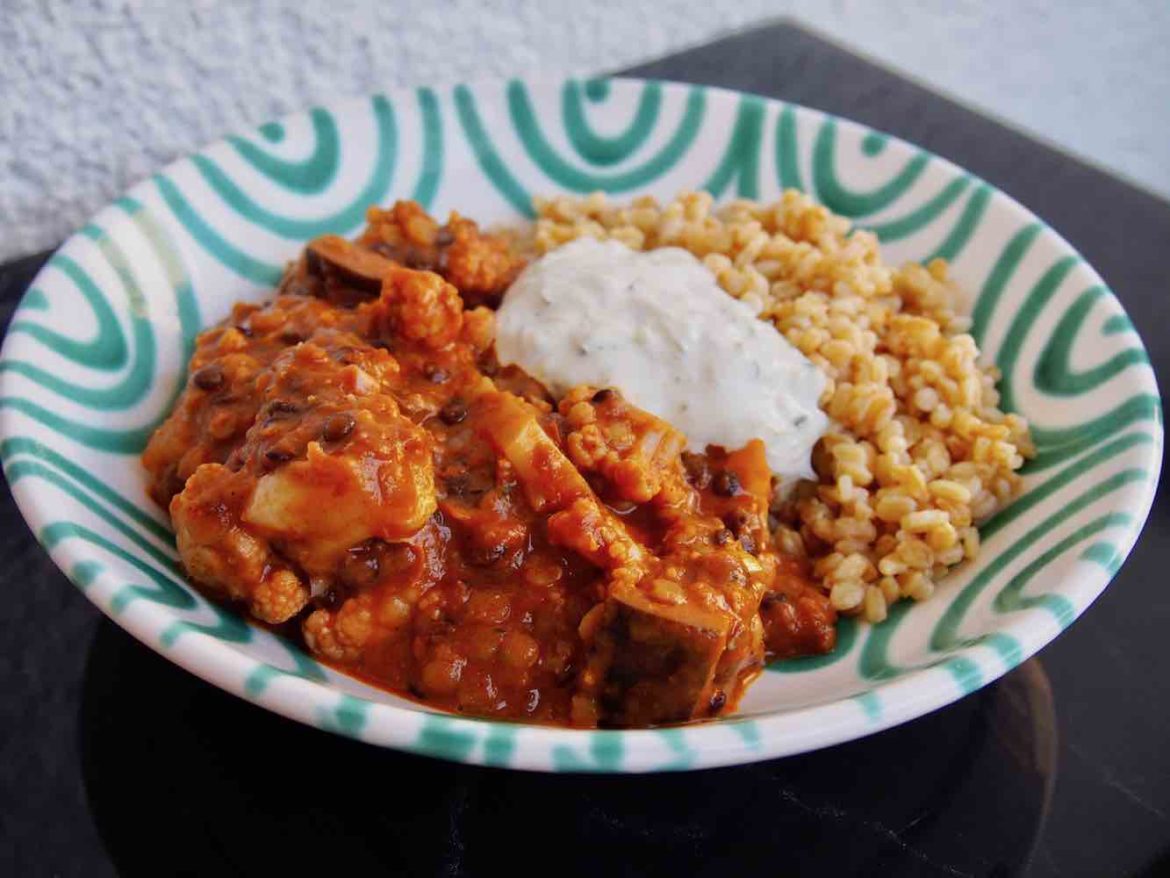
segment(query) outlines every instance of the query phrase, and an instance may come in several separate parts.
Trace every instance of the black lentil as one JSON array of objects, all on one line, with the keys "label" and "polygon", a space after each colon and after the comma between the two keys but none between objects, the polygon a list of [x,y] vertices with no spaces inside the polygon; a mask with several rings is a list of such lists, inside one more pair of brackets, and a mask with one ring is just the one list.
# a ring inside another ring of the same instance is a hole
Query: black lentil
[{"label": "black lentil", "polygon": [[287,400],[282,400],[278,399],[269,403],[267,407],[269,414],[293,414],[300,412],[300,407],[297,403]]},{"label": "black lentil", "polygon": [[713,491],[720,496],[728,497],[732,497],[738,494],[742,488],[739,480],[735,473],[728,470],[722,470],[714,476],[711,485]]},{"label": "black lentil", "polygon": [[468,413],[468,409],[465,403],[461,399],[456,399],[448,402],[439,412],[440,419],[445,423],[449,425],[454,425],[463,421],[466,417]]},{"label": "black lentil", "polygon": [[287,462],[293,458],[293,453],[283,448],[275,447],[268,449],[265,453],[265,460],[268,465],[273,466]]},{"label": "black lentil", "polygon": [[338,442],[349,436],[353,431],[356,425],[356,420],[351,413],[342,412],[331,415],[326,419],[322,431],[322,437],[328,442]]},{"label": "black lentil", "polygon": [[221,366],[215,364],[203,367],[192,375],[192,382],[198,389],[209,392],[219,389],[225,382],[225,375]]}]

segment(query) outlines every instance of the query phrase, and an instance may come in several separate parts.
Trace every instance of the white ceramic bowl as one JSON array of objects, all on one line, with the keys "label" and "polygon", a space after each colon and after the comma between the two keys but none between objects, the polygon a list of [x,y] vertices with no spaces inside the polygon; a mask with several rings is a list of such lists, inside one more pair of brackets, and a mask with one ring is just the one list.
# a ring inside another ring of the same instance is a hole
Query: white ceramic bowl
[{"label": "white ceramic bowl", "polygon": [[[0,361],[0,450],[9,484],[30,526],[56,562],[103,612],[161,654],[221,688],[299,721],[381,745],[469,762],[542,770],[654,771],[739,763],[805,751],[869,734],[944,705],[994,680],[1055,637],[1102,591],[1135,542],[1154,495],[1163,444],[1159,396],[1144,348],[1117,300],[1063,239],[1009,197],[946,161],[870,129],[799,107],[711,88],[625,80],[491,84],[395,93],[311,110],[212,145],[138,185],[66,242],[41,272],[13,319]],[[1026,493],[985,527],[979,561],[954,571],[925,604],[899,604],[881,627],[843,621],[834,655],[774,665],[750,690],[736,717],[687,727],[630,731],[580,731],[468,719],[435,713],[323,667],[296,647],[206,600],[183,581],[165,515],[146,500],[138,454],[180,390],[194,337],[239,299],[263,299],[305,240],[322,233],[352,234],[362,226],[366,206],[411,196],[441,215],[452,208],[486,223],[526,216],[531,194],[604,190],[622,198],[648,192],[666,200],[685,188],[769,199],[793,185],[879,234],[888,261],[946,256],[971,299],[977,340],[1004,372],[1005,402],[1032,422],[1040,455],[1026,467]]]}]

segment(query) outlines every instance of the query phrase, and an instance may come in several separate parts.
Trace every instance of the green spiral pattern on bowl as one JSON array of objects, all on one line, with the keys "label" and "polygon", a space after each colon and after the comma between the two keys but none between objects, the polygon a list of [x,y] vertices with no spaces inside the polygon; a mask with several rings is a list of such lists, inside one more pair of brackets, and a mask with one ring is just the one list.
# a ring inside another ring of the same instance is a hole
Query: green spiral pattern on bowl
[{"label": "green spiral pattern on bowl", "polygon": [[927,605],[898,604],[881,627],[843,620],[835,654],[776,664],[757,686],[766,700],[807,682],[837,697],[821,707],[814,689],[790,713],[875,728],[903,717],[904,683],[934,687],[934,706],[982,685],[1021,661],[1077,616],[1117,569],[1135,539],[1156,479],[1162,438],[1160,402],[1144,348],[1113,295],[1062,240],[987,184],[924,151],[832,117],[753,96],[657,82],[573,81],[426,89],[320,108],[224,141],[168,168],[103,212],[55,255],[23,301],[11,324],[0,367],[0,461],[42,544],[95,603],[157,649],[192,667],[208,640],[231,650],[232,674],[200,668],[227,689],[331,731],[450,759],[571,771],[668,770],[738,760],[787,750],[775,741],[787,714],[778,706],[705,726],[635,732],[559,732],[386,707],[385,700],[317,663],[293,645],[206,600],[185,583],[164,517],[147,503],[133,469],[143,446],[178,394],[196,333],[241,296],[263,296],[304,241],[321,233],[353,234],[369,206],[411,196],[426,207],[493,219],[532,217],[532,195],[600,191],[623,197],[703,187],[717,197],[773,197],[784,188],[799,188],[873,233],[900,258],[947,258],[974,298],[972,334],[1002,372],[1003,405],[1030,418],[1039,452],[1026,468],[1026,494],[982,527],[986,550],[972,569],[956,573]]}]

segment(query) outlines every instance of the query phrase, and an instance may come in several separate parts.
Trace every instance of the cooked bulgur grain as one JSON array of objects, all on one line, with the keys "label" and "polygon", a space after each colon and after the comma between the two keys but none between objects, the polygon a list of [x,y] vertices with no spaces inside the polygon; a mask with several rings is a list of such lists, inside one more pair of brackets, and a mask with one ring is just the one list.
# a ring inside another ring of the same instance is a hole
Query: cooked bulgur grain
[{"label": "cooked bulgur grain", "polygon": [[926,599],[949,567],[975,556],[979,547],[978,523],[1012,500],[1020,488],[1017,470],[1034,451],[1025,419],[998,409],[997,369],[980,365],[968,318],[955,312],[956,292],[942,260],[892,269],[883,263],[875,235],[859,229],[792,189],[772,204],[738,200],[716,208],[708,193],[685,193],[666,206],[647,196],[619,206],[598,192],[584,198],[536,199],[537,218],[529,244],[542,254],[582,235],[618,240],[635,249],[681,246],[702,259],[725,291],[749,304],[824,372],[829,380],[819,403],[834,423],[813,454],[820,483],[800,482],[774,510],[780,523],[775,537],[783,550],[808,556],[835,608],[878,622],[885,619],[889,603],[901,598]]}]

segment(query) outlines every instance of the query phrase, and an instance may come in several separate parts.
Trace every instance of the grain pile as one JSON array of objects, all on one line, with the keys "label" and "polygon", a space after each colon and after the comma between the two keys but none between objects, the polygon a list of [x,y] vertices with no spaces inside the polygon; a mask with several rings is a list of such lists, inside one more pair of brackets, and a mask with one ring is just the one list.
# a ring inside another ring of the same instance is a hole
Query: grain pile
[{"label": "grain pile", "polygon": [[637,250],[677,245],[701,258],[727,293],[748,303],[825,372],[828,382],[819,404],[834,422],[813,453],[819,482],[800,482],[775,509],[778,545],[787,552],[806,555],[838,610],[881,622],[890,604],[902,598],[926,599],[950,567],[978,554],[978,523],[1011,501],[1020,488],[1018,469],[1033,451],[1026,420],[998,409],[997,369],[980,365],[968,318],[955,312],[956,292],[943,261],[890,268],[881,259],[877,239],[794,190],[770,204],[738,200],[717,208],[707,193],[684,193],[665,207],[647,196],[619,206],[597,193],[584,198],[538,199],[530,246],[543,253],[583,235],[618,240]]}]

